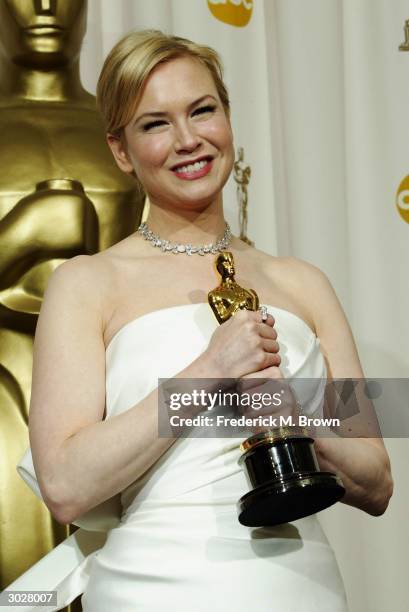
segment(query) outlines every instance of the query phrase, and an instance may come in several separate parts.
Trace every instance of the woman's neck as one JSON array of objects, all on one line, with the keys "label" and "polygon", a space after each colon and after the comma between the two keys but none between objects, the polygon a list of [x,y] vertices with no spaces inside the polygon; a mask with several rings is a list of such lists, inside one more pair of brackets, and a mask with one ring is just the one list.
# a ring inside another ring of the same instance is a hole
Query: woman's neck
[{"label": "woman's neck", "polygon": [[176,243],[198,245],[203,245],[216,242],[223,236],[226,228],[226,223],[224,219],[222,201],[210,205],[203,211],[176,210],[174,209],[163,208],[150,201],[149,213],[146,222],[151,230],[161,238]]}]

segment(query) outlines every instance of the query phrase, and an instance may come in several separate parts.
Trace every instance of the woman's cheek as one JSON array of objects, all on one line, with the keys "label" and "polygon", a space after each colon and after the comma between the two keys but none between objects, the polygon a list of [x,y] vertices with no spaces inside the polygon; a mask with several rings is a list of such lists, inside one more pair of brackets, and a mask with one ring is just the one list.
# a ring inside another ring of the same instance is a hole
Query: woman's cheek
[{"label": "woman's cheek", "polygon": [[144,157],[150,161],[152,165],[157,165],[159,166],[166,162],[169,155],[170,149],[170,137],[166,134],[159,134],[154,137],[149,145],[145,149],[143,153]]},{"label": "woman's cheek", "polygon": [[219,125],[215,126],[211,137],[217,147],[221,149],[228,149],[233,146],[233,134],[229,124],[225,120],[219,122]]}]

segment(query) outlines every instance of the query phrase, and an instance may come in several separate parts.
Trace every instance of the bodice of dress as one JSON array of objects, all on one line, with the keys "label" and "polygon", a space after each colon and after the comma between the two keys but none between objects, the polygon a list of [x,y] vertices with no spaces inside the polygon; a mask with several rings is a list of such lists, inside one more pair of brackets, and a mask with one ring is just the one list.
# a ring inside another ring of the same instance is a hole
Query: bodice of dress
[{"label": "bodice of dress", "polygon": [[[198,303],[172,307],[154,311],[132,320],[123,326],[112,338],[106,350],[106,399],[107,417],[122,412],[140,401],[158,385],[158,378],[170,378],[182,370],[206,349],[211,336],[218,326],[216,319],[209,305],[205,303]],[[319,348],[320,342],[306,323],[292,312],[267,305],[268,312],[274,316],[280,349],[281,363],[280,368],[285,378],[321,378],[326,376],[325,363]],[[125,361],[124,354],[129,358]]]},{"label": "bodice of dress", "polygon": [[[124,325],[111,340],[106,352],[106,401],[107,419],[128,409],[139,402],[158,386],[158,378],[172,378],[198,357],[207,347],[212,334],[219,325],[209,305],[204,303],[178,306],[155,311],[135,319]],[[140,478],[133,483],[122,493],[121,502],[124,513],[130,513],[141,507],[177,499],[194,499],[203,503],[220,503],[229,499],[233,501],[246,492],[246,483],[242,469],[238,464],[240,444],[246,436],[239,438],[202,438],[193,436],[178,439],[158,461]],[[282,360],[280,368],[285,378],[303,378],[302,397],[298,397],[305,412],[318,413],[321,381],[325,381],[325,364],[319,348],[319,341],[305,322],[290,312],[268,306],[269,312],[274,316]]]}]

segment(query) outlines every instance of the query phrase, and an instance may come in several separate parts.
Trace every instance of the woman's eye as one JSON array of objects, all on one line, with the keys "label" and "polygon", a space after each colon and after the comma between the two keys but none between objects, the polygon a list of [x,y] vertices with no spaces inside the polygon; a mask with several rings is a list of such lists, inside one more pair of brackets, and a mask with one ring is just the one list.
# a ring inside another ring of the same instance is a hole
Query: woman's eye
[{"label": "woman's eye", "polygon": [[159,127],[163,125],[165,125],[166,122],[162,120],[156,120],[158,121],[153,121],[143,125],[143,129],[144,131],[148,131],[157,127]]},{"label": "woman's eye", "polygon": [[215,105],[207,105],[197,108],[193,113],[193,115],[198,115],[207,113],[211,113],[215,111],[216,107]]}]

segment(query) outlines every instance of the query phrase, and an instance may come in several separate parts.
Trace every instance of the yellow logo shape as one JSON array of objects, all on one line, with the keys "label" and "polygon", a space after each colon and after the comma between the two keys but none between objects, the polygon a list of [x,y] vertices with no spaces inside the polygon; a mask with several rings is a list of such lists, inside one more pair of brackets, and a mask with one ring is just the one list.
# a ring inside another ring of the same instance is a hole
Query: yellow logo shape
[{"label": "yellow logo shape", "polygon": [[208,6],[212,14],[219,20],[225,23],[238,27],[243,27],[247,25],[251,17],[253,9],[253,0],[208,0]]},{"label": "yellow logo shape", "polygon": [[409,223],[409,175],[404,178],[399,186],[396,196],[396,205],[399,213],[402,218],[405,222]]}]

